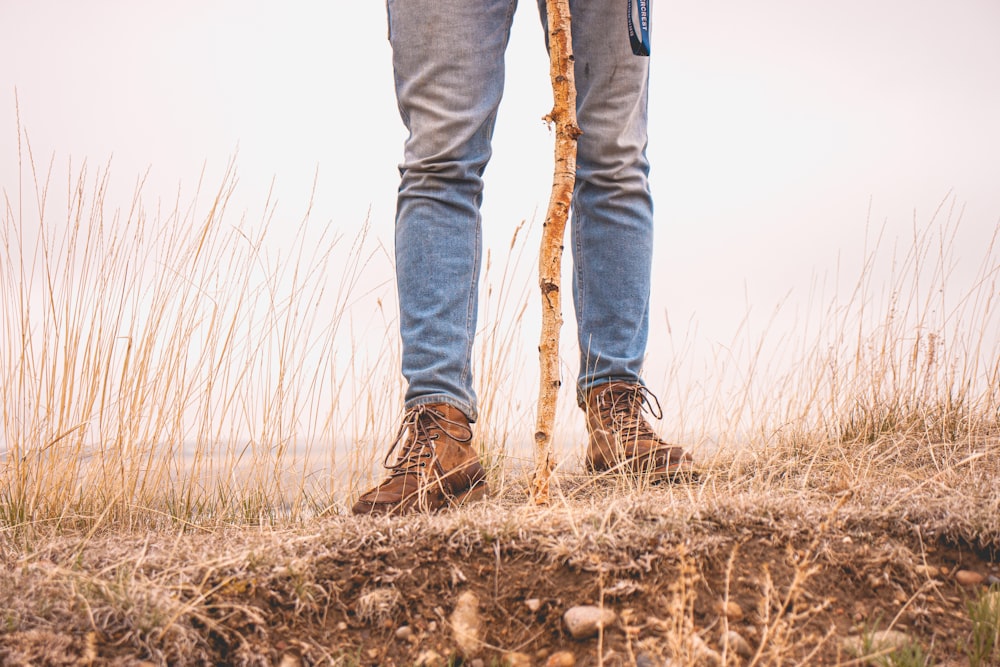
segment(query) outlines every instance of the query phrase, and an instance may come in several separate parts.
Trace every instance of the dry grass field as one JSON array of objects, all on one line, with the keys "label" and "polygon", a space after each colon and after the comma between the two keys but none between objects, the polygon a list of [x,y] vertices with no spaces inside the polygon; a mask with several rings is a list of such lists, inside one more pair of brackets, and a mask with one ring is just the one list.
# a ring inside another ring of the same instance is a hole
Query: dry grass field
[{"label": "dry grass field", "polygon": [[[962,217],[948,203],[893,254],[889,272],[871,248],[853,289],[819,305],[820,319],[800,333],[777,336],[792,358],[774,367],[751,347],[742,365],[728,359],[711,373],[743,380],[707,399],[703,423],[684,432],[710,434],[714,446],[699,449],[697,481],[653,486],[643,479],[585,476],[578,461],[580,442],[564,443],[551,505],[531,507],[506,386],[519,369],[515,335],[527,306],[517,284],[523,270],[509,263],[485,278],[484,320],[477,362],[484,408],[477,443],[489,468],[492,496],[469,508],[414,518],[354,518],[346,512],[352,497],[370,481],[401,414],[392,318],[363,277],[381,250],[364,235],[340,239],[333,228],[302,221],[290,257],[268,252],[273,206],[255,221],[226,209],[237,180],[232,170],[211,195],[152,206],[142,201],[142,183],[125,207],[108,202],[109,170],[71,167],[63,183],[53,165],[39,166],[23,142],[23,182],[4,190],[0,243],[0,659],[3,665],[822,665],[1000,665],[1000,226],[978,224],[982,250],[973,279],[956,281],[951,243]],[[592,629],[571,630],[566,611],[591,606],[605,618]],[[669,400],[685,401],[686,386],[669,386]],[[369,320],[351,315],[371,301]]]},{"label": "dry grass field", "polygon": [[[716,468],[697,486],[645,489],[579,479],[563,479],[561,500],[546,508],[529,507],[518,490],[467,509],[419,519],[359,519],[342,515],[285,527],[215,526],[143,531],[115,528],[44,535],[26,545],[12,538],[4,541],[5,572],[0,577],[0,605],[5,610],[0,652],[4,664],[244,664],[261,665],[568,664],[589,665],[996,664],[1000,609],[997,560],[1000,535],[1000,468],[996,440],[951,444],[918,442],[887,437],[868,446],[860,459],[832,446],[821,458],[785,451]],[[616,618],[593,637],[573,640],[563,624],[564,612],[582,604],[612,609]],[[467,591],[476,596],[475,632],[457,636],[453,611]],[[904,462],[922,455],[923,465]]]}]

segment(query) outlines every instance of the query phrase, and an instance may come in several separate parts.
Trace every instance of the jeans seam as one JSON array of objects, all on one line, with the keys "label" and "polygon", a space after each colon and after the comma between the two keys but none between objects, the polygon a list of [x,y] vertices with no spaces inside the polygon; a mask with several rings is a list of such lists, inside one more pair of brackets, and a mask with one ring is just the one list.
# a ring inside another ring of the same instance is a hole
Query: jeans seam
[{"label": "jeans seam", "polygon": [[[574,298],[578,330],[587,336],[585,349],[581,349],[580,362],[584,367],[579,371],[584,383],[590,382],[591,368],[592,333],[585,328],[585,316],[586,289],[584,277],[586,273],[586,264],[584,256],[584,237],[585,217],[577,208],[573,213],[571,224],[573,225],[574,269],[573,274],[576,288]],[[579,202],[578,193],[574,193],[574,199]],[[583,344],[583,336],[578,336],[579,341]]]},{"label": "jeans seam", "polygon": [[510,32],[511,32],[513,16],[516,9],[517,4],[517,0],[511,0],[508,6],[508,10],[505,23],[506,25],[506,38],[505,43],[509,43]]},{"label": "jeans seam", "polygon": [[471,373],[471,362],[475,334],[474,327],[474,322],[476,318],[478,283],[478,277],[480,269],[481,255],[481,222],[477,214],[476,227],[474,241],[473,264],[472,268],[473,272],[467,303],[466,332],[465,363],[461,375],[461,384],[465,385]]}]

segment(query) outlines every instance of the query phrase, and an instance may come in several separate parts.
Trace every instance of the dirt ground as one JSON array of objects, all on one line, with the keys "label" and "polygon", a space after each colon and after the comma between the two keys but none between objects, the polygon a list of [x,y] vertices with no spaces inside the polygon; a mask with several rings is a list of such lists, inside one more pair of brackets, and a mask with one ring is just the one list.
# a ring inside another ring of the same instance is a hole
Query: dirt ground
[{"label": "dirt ground", "polygon": [[[735,465],[694,485],[625,488],[566,479],[552,507],[536,509],[525,502],[523,488],[513,483],[490,501],[428,518],[359,518],[341,514],[290,527],[182,527],[24,537],[5,532],[2,547],[5,565],[0,584],[0,664],[7,665],[402,665],[730,665],[969,664],[975,626],[967,607],[996,590],[1000,577],[1000,478],[993,443],[986,457],[930,475],[894,474],[895,484],[846,484],[829,470],[766,479],[756,467]],[[589,638],[573,639],[562,617],[569,607],[591,605],[615,611],[615,620]],[[919,662],[894,662],[872,638],[880,630],[893,630]],[[460,594],[475,594],[472,641],[457,635],[453,612]],[[999,664],[1000,648],[978,664]]]}]

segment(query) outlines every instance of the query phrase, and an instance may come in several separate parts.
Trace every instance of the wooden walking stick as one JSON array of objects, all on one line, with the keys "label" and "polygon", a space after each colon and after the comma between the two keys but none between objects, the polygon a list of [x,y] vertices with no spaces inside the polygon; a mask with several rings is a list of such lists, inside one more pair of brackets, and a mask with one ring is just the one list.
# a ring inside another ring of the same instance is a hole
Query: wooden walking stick
[{"label": "wooden walking stick", "polygon": [[539,349],[540,379],[535,439],[536,443],[535,467],[531,493],[535,504],[546,504],[549,499],[549,483],[552,469],[551,452],[552,434],[559,387],[559,335],[562,322],[560,279],[564,234],[575,184],[577,139],[581,132],[577,125],[576,112],[576,93],[572,50],[570,9],[568,0],[547,0],[550,70],[555,105],[546,120],[556,126],[555,157],[553,183],[543,228],[539,260],[539,283],[541,291],[542,321]]}]

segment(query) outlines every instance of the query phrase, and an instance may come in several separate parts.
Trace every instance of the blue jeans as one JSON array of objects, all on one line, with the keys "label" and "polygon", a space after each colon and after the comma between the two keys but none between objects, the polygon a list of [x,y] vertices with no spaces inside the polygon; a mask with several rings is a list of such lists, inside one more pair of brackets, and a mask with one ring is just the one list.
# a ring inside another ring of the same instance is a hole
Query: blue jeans
[{"label": "blue jeans", "polygon": [[[475,422],[478,405],[472,382],[472,348],[476,325],[481,252],[481,206],[484,170],[491,156],[491,140],[504,83],[504,61],[516,0],[387,0],[397,102],[409,136],[405,143],[397,205],[395,248],[402,345],[402,372],[408,383],[406,408],[442,401],[461,409]],[[627,34],[625,0],[571,0],[578,120],[583,133],[578,142],[578,167],[572,210],[573,293],[581,355],[577,397],[594,386],[614,380],[639,381],[647,341],[652,241],[652,208],[646,159],[648,58],[632,55]],[[544,26],[544,0],[538,0]]]}]

